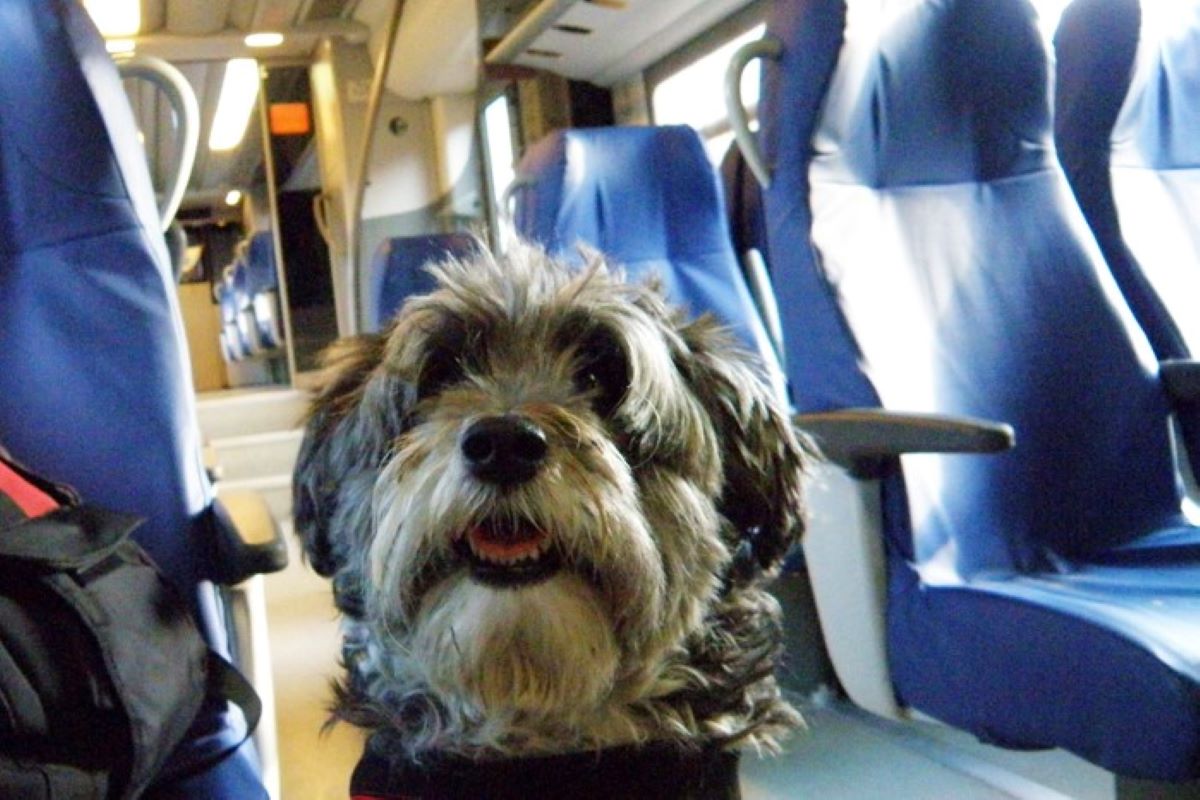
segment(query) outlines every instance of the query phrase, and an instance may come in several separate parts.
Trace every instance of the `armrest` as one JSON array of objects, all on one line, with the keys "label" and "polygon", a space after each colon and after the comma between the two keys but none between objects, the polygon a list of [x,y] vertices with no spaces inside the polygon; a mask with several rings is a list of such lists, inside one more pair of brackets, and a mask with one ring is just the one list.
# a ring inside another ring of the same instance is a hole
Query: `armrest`
[{"label": "armrest", "polygon": [[1200,361],[1184,360],[1165,360],[1160,363],[1160,378],[1165,391],[1173,406],[1177,407],[1185,407],[1200,404]]},{"label": "armrest", "polygon": [[1007,424],[961,417],[891,412],[885,409],[863,408],[795,415],[794,422],[798,428],[810,435],[825,456],[859,478],[880,478],[895,470],[898,456],[908,453],[995,453],[1012,448],[1015,443],[1014,430]]},{"label": "armrest", "polygon": [[261,495],[250,491],[222,491],[212,507],[215,559],[213,580],[224,585],[235,585],[254,575],[281,571],[288,564],[288,549],[279,526]]}]

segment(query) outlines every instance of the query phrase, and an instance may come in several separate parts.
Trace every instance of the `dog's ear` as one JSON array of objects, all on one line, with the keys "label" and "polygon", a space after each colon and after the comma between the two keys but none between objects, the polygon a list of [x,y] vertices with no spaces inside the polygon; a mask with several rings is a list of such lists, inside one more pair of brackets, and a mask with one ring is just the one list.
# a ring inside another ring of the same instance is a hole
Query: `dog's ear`
[{"label": "dog's ear", "polygon": [[404,424],[404,417],[413,400],[411,386],[386,372],[384,365],[385,336],[363,335],[340,340],[323,353],[323,371],[309,414],[293,477],[294,524],[308,560],[319,574],[331,577],[345,565],[350,553],[371,535],[371,498],[376,478]]},{"label": "dog's ear", "polygon": [[802,480],[812,449],[792,425],[786,407],[760,371],[752,357],[734,342],[728,332],[707,315],[678,328],[690,352],[680,368],[714,424],[720,444],[724,482],[719,509],[737,530],[739,537],[731,579],[741,583],[777,567],[791,545],[798,541],[804,530]]}]

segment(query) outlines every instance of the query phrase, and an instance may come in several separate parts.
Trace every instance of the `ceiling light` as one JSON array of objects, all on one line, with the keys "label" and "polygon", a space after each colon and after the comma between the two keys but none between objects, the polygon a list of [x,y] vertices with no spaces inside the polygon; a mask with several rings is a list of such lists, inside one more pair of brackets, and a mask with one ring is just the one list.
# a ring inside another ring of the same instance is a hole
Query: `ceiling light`
[{"label": "ceiling light", "polygon": [[248,35],[244,38],[244,42],[247,47],[256,48],[266,48],[280,46],[284,40],[283,34],[276,32],[256,32]]},{"label": "ceiling light", "polygon": [[211,151],[226,151],[235,148],[242,140],[258,94],[260,82],[256,60],[238,57],[227,62],[221,89],[208,143]]},{"label": "ceiling light", "polygon": [[236,206],[241,201],[242,193],[239,189],[231,189],[225,196],[225,203],[229,206]]},{"label": "ceiling light", "polygon": [[106,50],[111,54],[121,54],[130,53],[134,51],[136,47],[135,39],[123,38],[121,39],[110,39],[105,42]]},{"label": "ceiling light", "polygon": [[103,37],[127,37],[136,35],[139,31],[141,23],[141,0],[84,0],[84,5]]}]

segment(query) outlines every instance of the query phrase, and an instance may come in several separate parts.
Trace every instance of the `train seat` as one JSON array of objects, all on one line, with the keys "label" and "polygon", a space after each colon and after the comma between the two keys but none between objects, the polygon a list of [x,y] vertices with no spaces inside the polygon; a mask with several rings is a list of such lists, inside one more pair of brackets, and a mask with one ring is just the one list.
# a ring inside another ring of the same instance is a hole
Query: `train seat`
[{"label": "train seat", "polygon": [[[118,72],[81,3],[14,0],[0,10],[6,45],[0,49],[0,310],[0,442],[30,467],[74,486],[87,501],[146,518],[134,535],[189,599],[205,636],[217,651],[229,653],[212,577],[239,565],[220,559],[214,496],[203,467],[182,321],[145,158]],[[240,713],[219,702],[209,702],[177,757],[203,770],[159,789],[158,797],[265,798],[253,747],[240,745],[245,729]]]},{"label": "train seat", "polygon": [[656,274],[662,281],[669,298],[696,314],[710,312],[732,328],[748,348],[761,356],[771,377],[783,393],[782,373],[769,335],[752,298],[731,242],[720,184],[695,131],[687,126],[590,128],[555,131],[528,149],[517,168],[514,221],[518,233],[566,259],[580,262],[579,243],[596,248],[634,277]]},{"label": "train seat", "polygon": [[240,341],[247,356],[261,353],[265,348],[253,305],[254,291],[252,280],[252,271],[248,245],[235,260],[232,266],[230,286],[234,314],[233,323]]},{"label": "train seat", "polygon": [[[1136,0],[1077,0],[1065,9],[1056,33],[1055,139],[1059,157],[1080,205],[1117,280],[1161,361],[1200,355],[1200,199],[1200,48],[1200,2],[1193,0],[1165,3]],[[1189,453],[1200,458],[1200,419],[1193,414],[1181,418],[1181,430]]]},{"label": "train seat", "polygon": [[[1196,531],[1185,519],[1167,424],[1172,405],[1150,345],[1111,278],[1056,160],[1051,138],[1050,59],[1032,7],[1022,0],[779,0],[767,28],[783,45],[780,58],[764,62],[760,143],[773,172],[764,196],[771,264],[783,319],[791,391],[801,420],[874,506],[858,519],[876,534],[856,539],[847,517],[815,520],[805,544],[822,623],[836,668],[852,698],[877,712],[906,718],[915,710],[1011,749],[1062,747],[1122,776],[1177,781],[1200,777],[1200,553],[1153,546]],[[856,546],[863,551],[853,575],[839,567]]]},{"label": "train seat", "polygon": [[246,250],[244,266],[245,272],[245,292],[248,298],[250,313],[257,340],[265,351],[283,346],[283,335],[279,317],[278,274],[276,269],[273,236],[270,231],[259,231],[250,237]]},{"label": "train seat", "polygon": [[256,350],[257,332],[253,319],[246,290],[246,279],[245,256],[240,252],[232,262],[225,267],[214,289],[220,310],[222,348],[228,362],[239,361],[248,357]]},{"label": "train seat", "polygon": [[397,237],[384,240],[373,255],[369,273],[370,289],[366,323],[368,330],[377,331],[385,326],[407,297],[428,292],[434,288],[434,282],[423,266],[446,259],[468,256],[478,248],[472,235],[461,233]]},{"label": "train seat", "polygon": [[232,363],[245,357],[245,349],[236,326],[237,308],[232,287],[232,265],[225,268],[213,286],[213,293],[219,309],[220,319],[219,339],[221,352],[225,361]]}]

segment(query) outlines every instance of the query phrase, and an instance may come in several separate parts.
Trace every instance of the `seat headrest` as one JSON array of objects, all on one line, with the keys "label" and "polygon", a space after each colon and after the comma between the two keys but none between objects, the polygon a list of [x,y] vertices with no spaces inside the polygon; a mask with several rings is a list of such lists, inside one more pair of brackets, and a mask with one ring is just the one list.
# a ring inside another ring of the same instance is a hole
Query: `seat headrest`
[{"label": "seat headrest", "polygon": [[1112,132],[1112,165],[1171,169],[1200,167],[1200,5],[1188,2],[1142,2],[1140,32],[1128,91]]},{"label": "seat headrest", "polygon": [[637,280],[654,275],[669,300],[696,315],[709,312],[733,330],[747,348],[761,356],[773,376],[777,370],[771,343],[748,289],[731,240],[720,183],[697,132],[689,126],[641,126],[559,130],[528,149],[518,168],[522,189],[516,196],[515,224],[518,232],[570,263],[582,263],[577,247],[581,242],[595,248]]},{"label": "seat headrest", "polygon": [[521,177],[536,184],[517,194],[516,224],[523,234],[542,243],[547,249],[569,257],[579,241],[586,242],[628,267],[643,262],[692,257],[730,250],[721,194],[712,167],[695,132],[687,126],[613,127],[555,131],[529,149],[520,166]]},{"label": "seat headrest", "polygon": [[824,178],[878,187],[986,181],[1039,171],[1053,163],[1046,46],[1033,7],[1025,3],[996,3],[989,0],[892,0],[888,2],[855,2],[847,7],[845,41],[814,144],[814,162]]},{"label": "seat headrest", "polygon": [[371,285],[367,324],[368,330],[379,330],[398,310],[406,298],[431,291],[435,288],[435,283],[425,266],[452,258],[463,258],[477,251],[478,245],[475,238],[465,232],[416,236],[395,237],[382,241],[372,258],[370,269]]},{"label": "seat headrest", "polygon": [[245,289],[252,294],[276,289],[278,285],[278,278],[275,266],[273,234],[269,231],[260,231],[251,237],[243,259],[245,266]]}]

